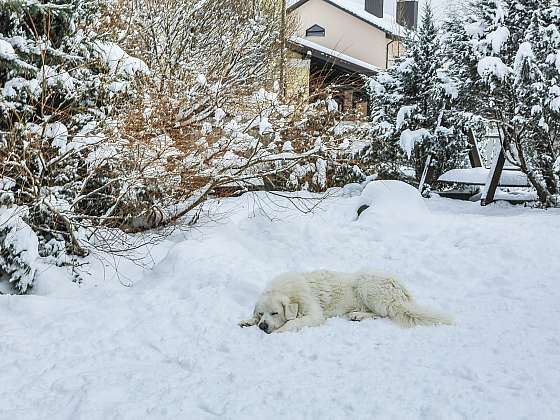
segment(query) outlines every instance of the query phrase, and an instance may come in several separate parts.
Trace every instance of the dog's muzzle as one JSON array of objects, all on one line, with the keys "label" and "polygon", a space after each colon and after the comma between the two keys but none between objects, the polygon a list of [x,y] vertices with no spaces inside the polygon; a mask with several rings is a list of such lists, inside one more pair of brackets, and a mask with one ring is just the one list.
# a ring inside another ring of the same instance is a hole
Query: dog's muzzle
[{"label": "dog's muzzle", "polygon": [[262,321],[264,322],[259,323],[258,327],[263,331],[268,334],[269,333],[268,328],[269,326],[267,322],[266,321]]}]

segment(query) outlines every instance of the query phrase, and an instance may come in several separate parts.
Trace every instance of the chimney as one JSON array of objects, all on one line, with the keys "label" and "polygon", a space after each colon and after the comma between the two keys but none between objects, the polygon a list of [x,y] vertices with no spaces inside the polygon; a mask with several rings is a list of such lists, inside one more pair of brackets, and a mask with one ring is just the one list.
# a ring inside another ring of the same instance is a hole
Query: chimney
[{"label": "chimney", "polygon": [[365,11],[378,17],[383,18],[383,0],[365,0]]},{"label": "chimney", "polygon": [[397,23],[409,29],[416,30],[418,22],[418,0],[398,0],[397,3],[396,17]]}]

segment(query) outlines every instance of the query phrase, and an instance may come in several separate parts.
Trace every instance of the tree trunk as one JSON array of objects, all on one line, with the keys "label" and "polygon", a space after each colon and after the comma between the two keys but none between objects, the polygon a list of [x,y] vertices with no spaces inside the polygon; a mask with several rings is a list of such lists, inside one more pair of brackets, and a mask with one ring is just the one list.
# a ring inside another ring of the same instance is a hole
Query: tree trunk
[{"label": "tree trunk", "polygon": [[280,43],[281,41],[280,50],[280,78],[279,82],[280,86],[280,97],[285,99],[286,91],[286,27],[287,23],[286,19],[287,7],[286,0],[282,0],[280,3],[282,8],[281,12],[280,33]]},{"label": "tree trunk", "polygon": [[558,187],[554,169],[554,165],[555,161],[554,156],[554,151],[551,144],[546,137],[537,142],[535,149],[537,154],[537,159],[538,165],[543,177],[548,192],[552,195],[558,194]]},{"label": "tree trunk", "polygon": [[526,174],[530,182],[536,190],[539,201],[545,207],[550,207],[554,206],[554,199],[553,194],[547,187],[546,183],[541,182],[538,175],[535,171],[529,164],[525,156],[522,139],[518,135],[514,135],[504,128],[503,132],[507,138],[503,141],[507,141],[514,153],[518,156],[519,164],[521,171]]}]

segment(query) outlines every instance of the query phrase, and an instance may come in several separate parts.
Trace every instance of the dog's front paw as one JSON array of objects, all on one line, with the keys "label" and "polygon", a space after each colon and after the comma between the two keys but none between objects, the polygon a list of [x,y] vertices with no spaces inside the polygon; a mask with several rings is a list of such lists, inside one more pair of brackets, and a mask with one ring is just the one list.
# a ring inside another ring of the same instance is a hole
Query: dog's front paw
[{"label": "dog's front paw", "polygon": [[252,320],[244,320],[240,322],[239,321],[238,325],[243,328],[248,327],[254,326],[255,324],[256,323]]}]

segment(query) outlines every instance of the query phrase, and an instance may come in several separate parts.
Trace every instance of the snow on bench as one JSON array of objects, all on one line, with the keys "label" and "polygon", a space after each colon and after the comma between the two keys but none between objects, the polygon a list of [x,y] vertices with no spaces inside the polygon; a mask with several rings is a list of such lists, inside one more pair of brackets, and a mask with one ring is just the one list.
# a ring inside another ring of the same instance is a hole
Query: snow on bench
[{"label": "snow on bench", "polygon": [[[498,189],[495,194],[494,201],[500,200],[501,201],[508,201],[511,203],[521,203],[533,201],[537,201],[538,197],[536,191],[514,191],[506,192]],[[470,201],[479,201],[482,197],[482,193],[478,193],[470,198]]]},{"label": "snow on bench", "polygon": [[[485,185],[489,176],[490,170],[485,168],[477,167],[478,168],[458,169],[454,169],[445,173],[438,178],[438,182],[467,184],[476,185]],[[529,187],[530,184],[526,175],[517,170],[504,170],[501,175],[499,183],[499,186],[504,187]]]}]

